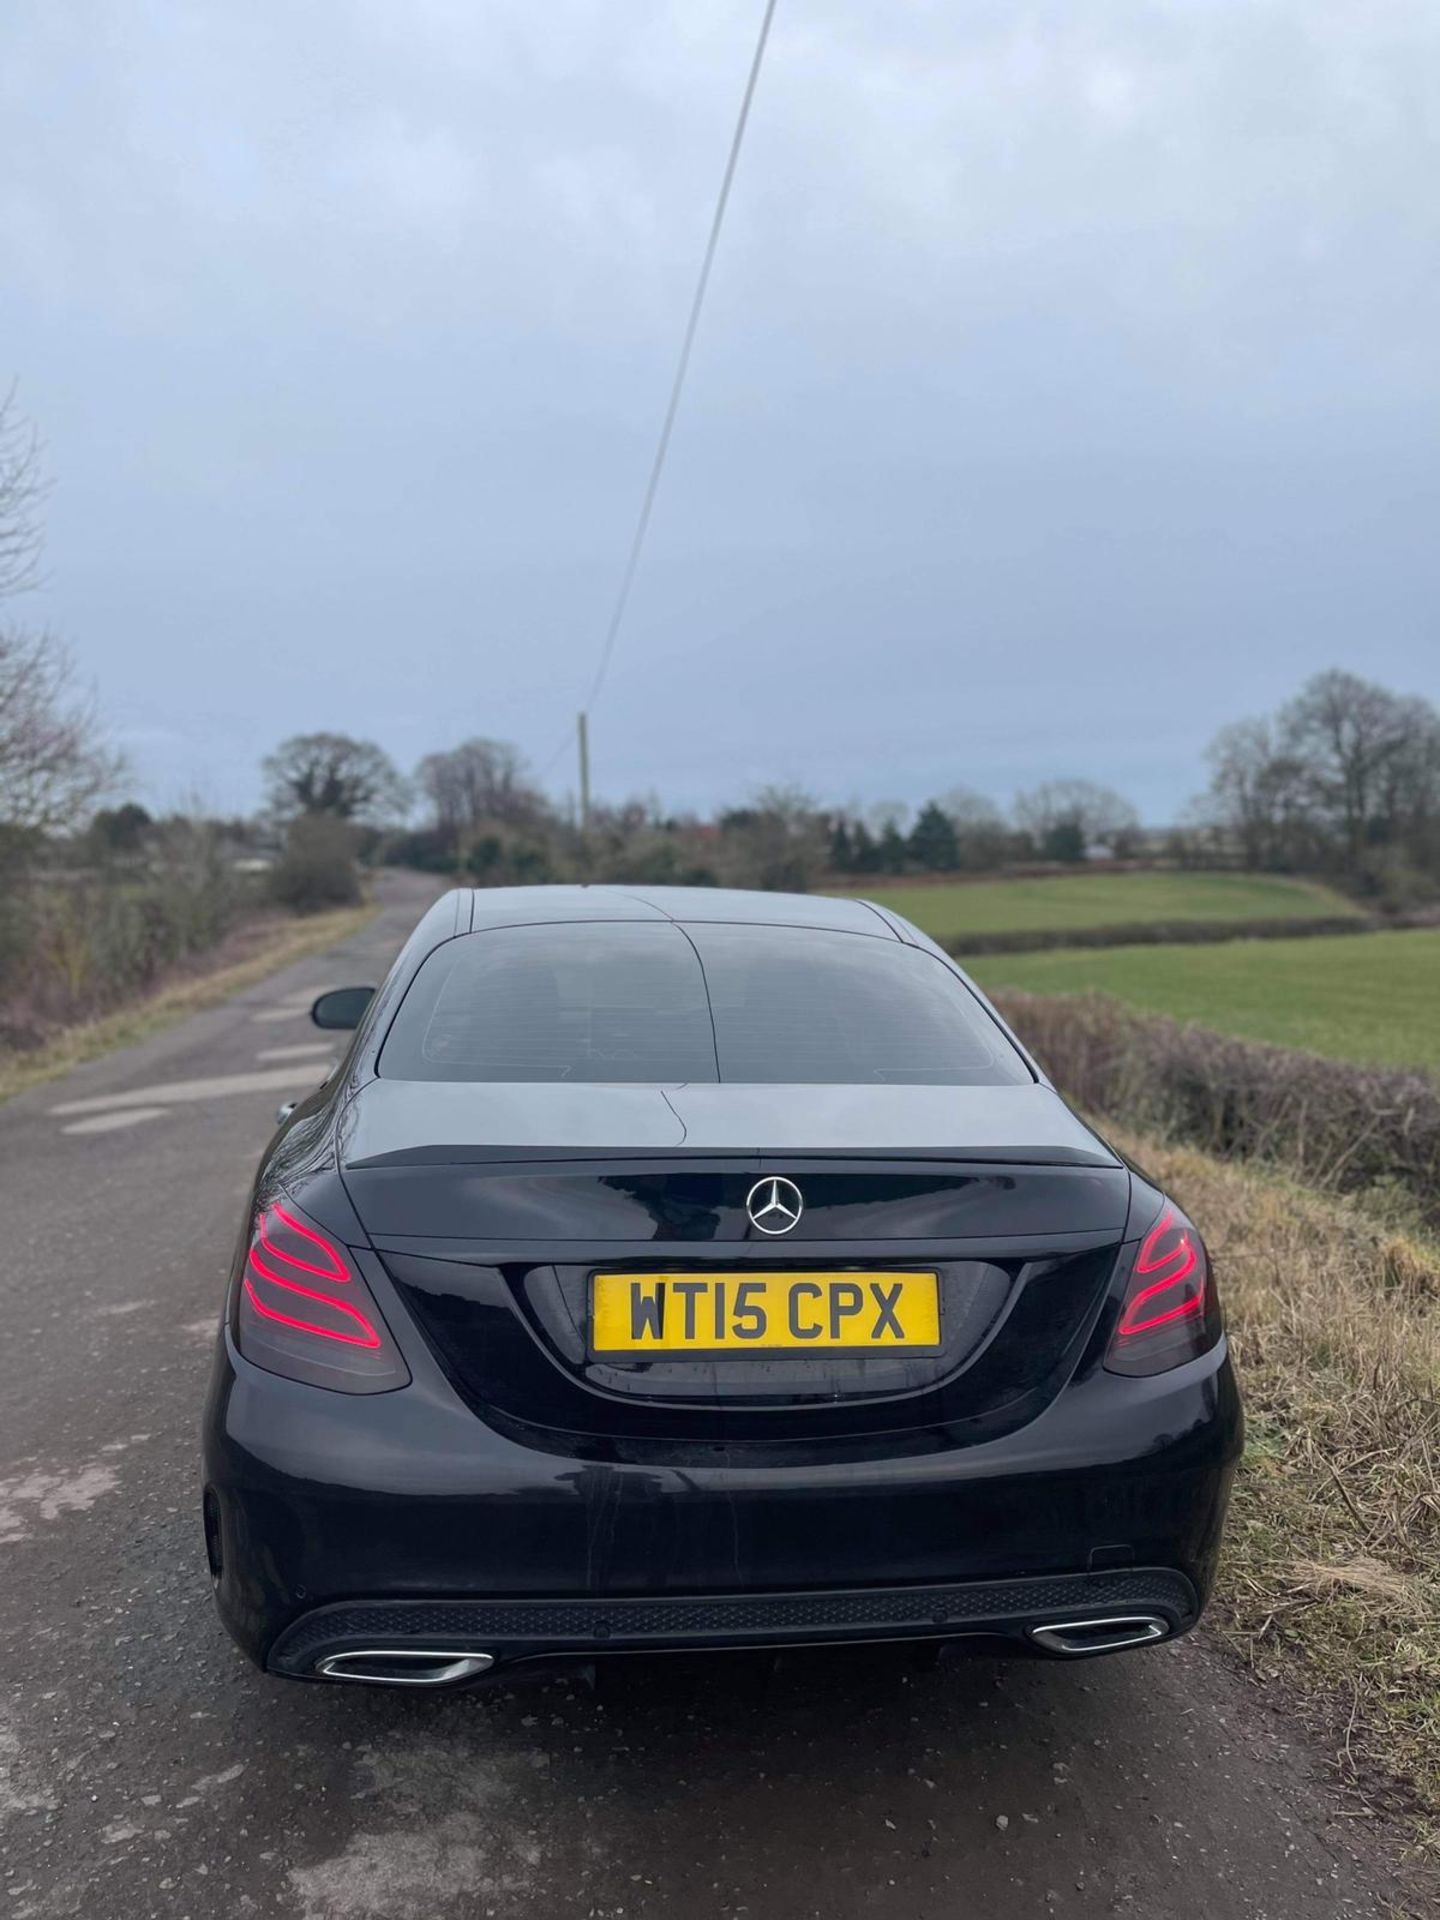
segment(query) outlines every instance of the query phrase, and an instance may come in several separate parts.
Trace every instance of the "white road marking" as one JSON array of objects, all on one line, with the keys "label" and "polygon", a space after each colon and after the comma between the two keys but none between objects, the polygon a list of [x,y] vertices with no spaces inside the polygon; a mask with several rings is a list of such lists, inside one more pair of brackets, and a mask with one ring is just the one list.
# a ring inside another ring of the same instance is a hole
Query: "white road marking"
[{"label": "white road marking", "polygon": [[256,1057],[261,1061],[274,1061],[305,1058],[333,1052],[333,1043],[329,1041],[318,1042],[267,1048],[259,1050]]},{"label": "white road marking", "polygon": [[248,1762],[240,1761],[221,1771],[211,1775],[202,1776],[193,1783],[192,1790],[197,1796],[215,1789],[229,1784],[238,1779],[246,1769]]},{"label": "white road marking", "polygon": [[[62,1128],[62,1132],[69,1134],[98,1134],[129,1127],[163,1116],[167,1110],[162,1106],[143,1106],[122,1111],[100,1113],[90,1118],[74,1122]],[[66,1109],[54,1109],[59,1113]]]},{"label": "white road marking", "polygon": [[[309,1091],[302,1068],[280,1067],[264,1070],[169,1083],[161,1083],[130,1091],[62,1103],[49,1110],[55,1116],[108,1113],[121,1109],[158,1108],[178,1104],[208,1101],[234,1095],[296,1089],[297,1085]],[[321,1076],[317,1075],[312,1084],[318,1085]]]},{"label": "white road marking", "polygon": [[271,1007],[260,1011],[252,1016],[254,1022],[263,1024],[308,1016],[320,989],[311,988],[298,990],[288,995]]}]

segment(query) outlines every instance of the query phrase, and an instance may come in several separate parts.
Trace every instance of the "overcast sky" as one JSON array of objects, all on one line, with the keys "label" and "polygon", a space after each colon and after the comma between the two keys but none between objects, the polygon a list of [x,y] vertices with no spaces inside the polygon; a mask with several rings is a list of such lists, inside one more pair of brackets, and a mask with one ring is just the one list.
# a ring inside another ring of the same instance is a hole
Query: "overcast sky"
[{"label": "overcast sky", "polygon": [[[596,789],[703,806],[780,778],[832,799],[915,800],[963,781],[1002,799],[1040,777],[1080,774],[1118,785],[1158,824],[1203,783],[1203,746],[1222,722],[1275,705],[1315,669],[1339,663],[1406,691],[1440,694],[1440,7],[1413,0],[781,0],[649,548],[593,729]],[[129,753],[146,803],[254,804],[260,757],[284,734],[328,727],[378,739],[402,766],[474,732],[514,739],[559,790],[574,782],[569,729],[595,661],[635,516],[757,26],[762,0],[8,0],[0,14],[0,365],[49,444],[49,585],[23,612],[65,634]]]}]

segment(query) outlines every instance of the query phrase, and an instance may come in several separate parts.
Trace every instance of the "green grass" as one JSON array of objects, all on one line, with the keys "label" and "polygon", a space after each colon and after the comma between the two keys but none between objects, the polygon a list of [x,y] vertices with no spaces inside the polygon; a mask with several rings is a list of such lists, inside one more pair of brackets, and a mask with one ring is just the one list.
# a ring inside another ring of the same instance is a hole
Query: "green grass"
[{"label": "green grass", "polygon": [[986,988],[1010,987],[1041,993],[1104,991],[1134,1006],[1250,1038],[1307,1049],[1337,1058],[1440,1072],[1440,930],[1427,930],[1232,942],[1209,946],[1138,946],[975,957],[965,965]]},{"label": "green grass", "polygon": [[1328,917],[1356,912],[1352,902],[1318,883],[1278,876],[1220,872],[1145,872],[1141,871],[963,882],[920,883],[899,881],[855,890],[908,918],[944,945],[963,941],[965,934],[1052,930],[1158,922]]}]

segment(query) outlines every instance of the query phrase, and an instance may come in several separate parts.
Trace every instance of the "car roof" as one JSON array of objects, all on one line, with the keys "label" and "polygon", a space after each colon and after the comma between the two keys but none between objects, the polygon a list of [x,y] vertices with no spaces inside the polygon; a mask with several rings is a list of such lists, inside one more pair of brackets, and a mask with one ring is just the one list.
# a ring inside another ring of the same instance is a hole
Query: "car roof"
[{"label": "car roof", "polygon": [[511,925],[592,920],[660,920],[784,925],[900,939],[895,926],[875,908],[857,899],[753,890],[616,884],[501,887],[468,890],[470,931]]}]

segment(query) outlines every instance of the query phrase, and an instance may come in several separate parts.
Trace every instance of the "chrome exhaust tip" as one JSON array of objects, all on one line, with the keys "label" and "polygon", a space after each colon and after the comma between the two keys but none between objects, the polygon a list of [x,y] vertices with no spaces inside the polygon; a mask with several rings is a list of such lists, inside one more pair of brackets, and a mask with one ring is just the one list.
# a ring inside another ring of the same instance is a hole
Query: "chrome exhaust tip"
[{"label": "chrome exhaust tip", "polygon": [[1074,1656],[1107,1652],[1153,1643],[1168,1637],[1172,1630],[1169,1621],[1152,1613],[1040,1625],[1029,1629],[1030,1638],[1047,1651],[1061,1656]]},{"label": "chrome exhaust tip", "polygon": [[393,1648],[376,1650],[351,1650],[325,1656],[315,1664],[314,1673],[326,1679],[405,1687],[438,1687],[452,1685],[476,1677],[495,1665],[494,1656],[483,1652],[438,1651],[412,1648]]}]

